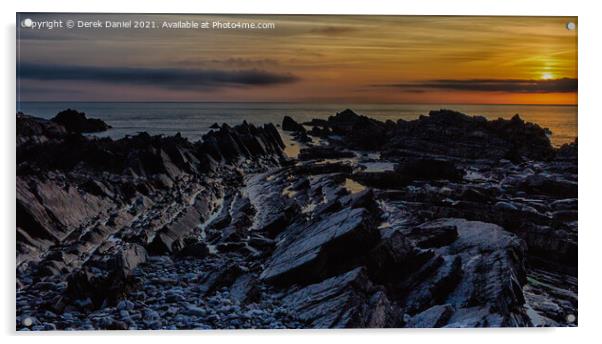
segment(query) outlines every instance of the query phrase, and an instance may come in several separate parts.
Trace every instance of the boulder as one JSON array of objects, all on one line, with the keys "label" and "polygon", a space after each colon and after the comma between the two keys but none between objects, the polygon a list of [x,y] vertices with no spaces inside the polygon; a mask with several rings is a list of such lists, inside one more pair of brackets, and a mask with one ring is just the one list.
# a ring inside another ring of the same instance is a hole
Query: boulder
[{"label": "boulder", "polygon": [[578,191],[577,182],[575,181],[568,180],[559,176],[542,174],[536,174],[528,177],[520,184],[520,187],[527,192],[548,195],[561,198],[576,198]]},{"label": "boulder", "polygon": [[26,115],[22,113],[17,113],[16,125],[17,141],[17,146],[32,141],[35,143],[41,143],[51,139],[61,138],[68,133],[65,127],[57,123],[44,119]]},{"label": "boulder", "polygon": [[404,235],[399,232],[394,232],[391,236],[384,238],[367,254],[366,263],[371,280],[379,283],[385,285],[398,282],[403,279],[416,270],[428,259],[432,257],[432,252],[418,250],[413,243],[406,239]]},{"label": "boulder", "polygon": [[51,121],[59,124],[66,128],[67,131],[74,133],[90,133],[106,131],[112,127],[110,126],[100,119],[88,118],[86,117],[85,113],[72,109],[68,109],[58,113]]},{"label": "boulder", "polygon": [[400,317],[400,312],[388,298],[384,292],[373,285],[368,278],[364,268],[359,267],[318,283],[306,286],[285,296],[282,300],[289,310],[294,313],[296,317],[312,328],[343,328],[368,327],[372,328],[399,327],[401,322]]},{"label": "boulder", "polygon": [[289,116],[284,116],[282,123],[282,130],[296,132],[301,132],[305,133],[306,131],[302,124],[297,123],[294,119]]},{"label": "boulder", "polygon": [[[417,318],[409,322],[416,326],[427,319],[429,325],[453,327],[510,326],[530,326],[531,323],[525,309],[525,299],[521,288],[526,282],[525,257],[525,243],[513,234],[494,224],[462,219],[446,218],[425,223],[418,227],[419,231],[428,232],[432,230],[441,231],[442,228],[457,227],[457,239],[447,245],[432,249],[435,254],[433,258],[438,264],[424,264],[431,267],[428,273],[414,273],[397,287],[405,290],[402,303],[405,312]],[[438,304],[446,308],[435,308],[425,314],[420,314]],[[451,310],[450,305],[453,309],[453,314],[448,314]]]},{"label": "boulder", "polygon": [[90,298],[95,305],[99,306],[104,302],[115,302],[118,297],[124,292],[130,283],[130,278],[136,268],[147,260],[147,254],[145,250],[142,246],[135,244],[128,244],[119,248],[113,253],[94,256],[80,269],[69,276],[67,291],[69,296],[81,299]]},{"label": "boulder", "polygon": [[361,257],[362,252],[366,252],[377,242],[379,235],[368,211],[362,208],[352,209],[348,208],[339,211],[321,220],[309,223],[295,223],[289,226],[280,236],[280,240],[260,277],[262,280],[277,284],[286,285],[297,283],[309,283],[320,279],[338,272],[357,257]]}]

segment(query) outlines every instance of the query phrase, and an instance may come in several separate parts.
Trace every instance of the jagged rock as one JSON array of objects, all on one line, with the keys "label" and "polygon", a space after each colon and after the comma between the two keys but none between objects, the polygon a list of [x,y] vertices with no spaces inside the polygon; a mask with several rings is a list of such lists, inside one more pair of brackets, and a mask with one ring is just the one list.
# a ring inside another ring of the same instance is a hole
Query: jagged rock
[{"label": "jagged rock", "polygon": [[431,111],[428,116],[422,116],[413,121],[383,122],[358,115],[348,109],[330,117],[325,121],[313,121],[308,124],[331,128],[333,133],[345,137],[346,146],[363,149],[402,149],[410,151],[475,159],[483,158],[520,160],[523,156],[532,159],[544,160],[553,157],[555,153],[548,138],[546,130],[533,123],[526,123],[517,115],[509,120],[500,119],[488,122],[484,117],[475,116],[471,117],[461,113],[449,110]]},{"label": "jagged rock", "polygon": [[300,124],[295,121],[295,120],[288,116],[284,116],[282,123],[282,130],[296,132],[300,132],[305,133],[306,131],[304,127]]},{"label": "jagged rock", "polygon": [[[17,178],[17,327],[28,316],[39,318],[28,329],[140,328],[407,327],[526,326],[575,325],[577,310],[576,268],[577,254],[576,144],[554,150],[540,135],[540,128],[516,119],[492,121],[448,111],[436,112],[414,121],[379,122],[346,110],[327,120],[311,121],[330,145],[304,150],[313,159],[349,159],[348,163],[282,160],[283,143],[274,125],[222,125],[209,132],[202,141],[192,143],[180,136],[160,137],[141,134],[118,140],[98,139],[68,132],[56,123],[18,115]],[[378,152],[352,152],[356,148],[379,149],[381,158],[397,167],[394,171],[354,173],[359,165],[377,160]],[[376,188],[350,193],[350,178]],[[122,297],[132,305],[113,307]],[[146,248],[151,255],[144,261],[142,251]]]},{"label": "jagged rock", "polygon": [[37,144],[45,142],[49,140],[63,137],[67,134],[67,130],[61,125],[47,120],[26,115],[22,113],[17,113],[16,125],[17,139],[17,145],[18,147],[26,143],[32,143]]},{"label": "jagged rock", "polygon": [[341,135],[345,137],[350,146],[361,149],[377,149],[387,142],[387,126],[382,122],[363,116],[358,115],[349,109],[347,109],[328,118],[327,126],[331,129],[334,134]]},{"label": "jagged rock", "polygon": [[577,162],[578,154],[578,148],[577,137],[574,142],[567,144],[562,145],[562,146],[557,150],[555,159],[571,161]]},{"label": "jagged rock", "polygon": [[149,253],[155,255],[160,255],[179,252],[184,246],[183,240],[188,236],[203,219],[208,217],[210,213],[213,199],[215,196],[203,190],[195,197],[191,200],[189,205],[180,211],[176,219],[167,224],[156,233],[154,238],[147,246]]},{"label": "jagged rock", "polygon": [[130,277],[135,268],[146,261],[147,257],[147,253],[142,246],[135,244],[127,244],[123,248],[119,248],[116,253],[96,257],[92,260],[90,260],[79,270],[71,275],[68,280],[68,292],[72,297],[81,298],[90,297],[97,306],[106,300],[115,300],[126,288]]},{"label": "jagged rock", "polygon": [[225,160],[231,162],[242,157],[250,158],[256,156],[271,155],[282,155],[282,150],[285,146],[276,129],[272,124],[267,124],[259,128],[245,122],[243,124],[232,128],[224,123],[219,130],[213,130],[203,136],[203,141],[201,145],[201,149],[217,161]]},{"label": "jagged rock", "polygon": [[314,223],[296,223],[290,226],[281,234],[281,238],[272,256],[260,278],[264,280],[279,284],[308,283],[341,269],[336,265],[344,265],[346,259],[360,255],[374,245],[379,236],[371,220],[370,214],[365,209],[359,208],[357,209],[345,209],[333,214],[325,219]]},{"label": "jagged rock", "polygon": [[260,291],[257,286],[257,281],[252,274],[244,274],[237,278],[232,285],[230,289],[230,295],[232,296],[233,300],[241,304],[258,301],[260,297]]},{"label": "jagged rock", "polygon": [[406,277],[412,272],[416,270],[428,259],[432,257],[432,252],[419,250],[399,232],[395,232],[390,236],[385,238],[375,247],[368,253],[366,261],[368,272],[372,280],[384,285],[397,282]]},{"label": "jagged rock", "polygon": [[[170,197],[181,188],[183,193],[180,197],[190,197],[199,190],[187,187],[191,180],[201,177],[210,170],[217,168],[217,162],[211,155],[222,158],[226,156],[230,159],[253,159],[270,156],[281,156],[284,145],[275,127],[269,124],[259,128],[246,124],[231,128],[225,127],[217,133],[208,134],[206,142],[193,144],[178,135],[171,137],[151,136],[145,133],[117,140],[84,137],[76,133],[68,135],[57,123],[18,114],[18,139],[24,142],[17,150],[17,218],[18,246],[17,262],[21,263],[38,260],[53,245],[60,245],[66,240],[75,245],[76,254],[86,254],[100,244],[114,231],[118,231],[154,205],[152,198]],[[210,210],[204,202],[219,196],[208,190],[201,199],[188,206],[184,203],[173,209],[173,219],[167,216],[152,223],[157,228],[150,228],[146,233],[127,234],[143,245],[149,244],[150,251],[155,254],[178,251],[182,240],[197,226]],[[48,272],[76,268],[78,264],[56,260],[45,265]],[[131,207],[129,211],[120,211],[114,207],[144,200],[141,204]],[[84,232],[88,226],[97,226],[78,240],[78,231]],[[214,144],[215,151],[207,148]]]},{"label": "jagged rock", "polygon": [[511,326],[529,326],[531,323],[524,309],[525,299],[521,288],[526,282],[524,242],[514,235],[493,224],[461,219],[440,219],[420,226],[420,230],[429,232],[433,228],[457,227],[458,238],[450,244],[434,249],[439,264],[429,273],[420,277],[420,273],[415,273],[414,278],[403,282],[403,289],[408,290],[403,303],[407,313],[417,314],[437,304],[450,304],[455,310],[447,321],[438,325],[450,327]]},{"label": "jagged rock", "polygon": [[111,128],[110,126],[100,119],[88,118],[86,117],[85,113],[71,109],[67,109],[58,113],[51,121],[59,124],[66,128],[67,132],[78,133],[88,133],[105,131]]},{"label": "jagged rock", "polygon": [[348,272],[342,274],[308,286],[291,293],[283,298],[283,302],[296,314],[299,319],[306,323],[308,327],[317,328],[390,327],[398,327],[400,323],[400,315],[399,310],[395,308],[387,298],[386,294],[381,291],[370,282],[363,268],[359,267]]},{"label": "jagged rock", "polygon": [[418,119],[413,121],[398,121],[393,136],[392,147],[410,149],[417,151],[476,159],[490,158],[497,159],[503,158],[518,159],[522,156],[534,159],[547,159],[553,155],[553,150],[545,130],[535,124],[525,122],[517,116],[509,120],[500,119],[493,121],[488,121],[482,117],[471,117],[458,112],[446,110],[431,111],[428,116],[422,116]]},{"label": "jagged rock", "polygon": [[417,246],[421,248],[430,248],[446,246],[452,244],[458,237],[458,231],[456,226],[450,225],[452,226],[442,226],[440,227],[432,226],[426,231],[419,227],[411,230],[407,232],[406,236],[416,243]]},{"label": "jagged rock", "polygon": [[341,205],[341,207],[358,208],[363,208],[368,210],[373,219],[375,223],[380,221],[380,219],[382,212],[377,202],[375,194],[373,189],[367,188],[365,190],[342,197],[337,200]]}]

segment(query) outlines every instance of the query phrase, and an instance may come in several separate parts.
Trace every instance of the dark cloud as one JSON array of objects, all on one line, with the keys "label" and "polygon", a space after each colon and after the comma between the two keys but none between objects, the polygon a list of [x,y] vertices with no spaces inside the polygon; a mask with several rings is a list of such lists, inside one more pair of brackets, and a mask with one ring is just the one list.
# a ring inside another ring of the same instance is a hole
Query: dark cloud
[{"label": "dark cloud", "polygon": [[218,64],[222,64],[228,66],[245,67],[256,66],[260,66],[264,67],[280,65],[277,60],[268,58],[260,59],[237,58],[233,57],[234,58],[223,59],[225,60],[215,59],[210,62]]},{"label": "dark cloud", "polygon": [[170,89],[209,89],[223,87],[266,86],[291,83],[300,79],[292,74],[280,74],[256,69],[229,71],[204,69],[151,68],[114,67],[75,66],[25,63],[18,65],[17,74],[18,78],[23,79],[53,81],[57,80],[64,81],[86,81],[147,86],[155,86]]},{"label": "dark cloud", "polygon": [[392,87],[414,92],[419,90],[438,89],[448,90],[467,91],[498,92],[525,93],[553,93],[558,92],[563,93],[572,92],[576,92],[578,88],[578,80],[570,78],[564,78],[560,79],[540,80],[518,79],[478,79],[456,80],[451,79],[429,80],[424,82],[391,84],[383,85],[374,85],[381,87]]},{"label": "dark cloud", "polygon": [[312,31],[309,32],[322,34],[327,35],[336,35],[343,34],[356,31],[357,29],[353,27],[345,26],[323,26],[325,27],[316,28],[311,30]]},{"label": "dark cloud", "polygon": [[243,58],[239,57],[230,57],[232,58],[218,59],[212,59],[206,60],[199,58],[189,58],[177,59],[171,62],[178,65],[185,66],[189,68],[198,67],[217,68],[221,67],[236,68],[263,68],[279,66],[280,62],[275,59],[266,58],[260,59]]}]

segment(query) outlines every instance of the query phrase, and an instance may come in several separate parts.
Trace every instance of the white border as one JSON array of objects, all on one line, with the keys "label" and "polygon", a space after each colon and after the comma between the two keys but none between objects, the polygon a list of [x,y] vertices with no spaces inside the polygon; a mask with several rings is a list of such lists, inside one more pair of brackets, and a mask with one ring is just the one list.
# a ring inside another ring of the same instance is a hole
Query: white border
[{"label": "white border", "polygon": [[[0,285],[3,303],[0,313],[3,336],[10,342],[29,343],[37,340],[65,343],[104,343],[143,335],[150,344],[174,340],[165,336],[178,336],[178,341],[193,342],[221,341],[241,343],[300,343],[335,340],[347,343],[379,343],[383,341],[404,341],[424,343],[507,343],[514,340],[529,342],[564,343],[587,341],[597,337],[598,319],[602,319],[600,264],[602,239],[599,213],[602,209],[600,180],[602,176],[599,159],[602,146],[600,129],[602,93],[600,67],[600,8],[595,1],[565,0],[529,1],[509,0],[499,1],[443,0],[399,2],[381,0],[347,1],[306,0],[287,3],[276,0],[253,1],[237,0],[232,1],[174,0],[165,1],[141,0],[68,1],[54,0],[48,1],[20,0],[13,3],[2,2],[2,59],[3,79],[0,92],[4,113],[0,115],[2,132],[1,139],[2,166],[0,170],[3,194],[1,210],[2,228],[2,259],[3,274]],[[580,226],[579,241],[579,329],[497,329],[475,330],[359,330],[337,331],[233,331],[187,332],[84,333],[73,334],[53,333],[34,336],[14,333],[15,199],[15,17],[16,11],[25,12],[120,12],[169,13],[247,13],[320,14],[370,14],[485,15],[548,15],[579,16],[579,174]]]}]

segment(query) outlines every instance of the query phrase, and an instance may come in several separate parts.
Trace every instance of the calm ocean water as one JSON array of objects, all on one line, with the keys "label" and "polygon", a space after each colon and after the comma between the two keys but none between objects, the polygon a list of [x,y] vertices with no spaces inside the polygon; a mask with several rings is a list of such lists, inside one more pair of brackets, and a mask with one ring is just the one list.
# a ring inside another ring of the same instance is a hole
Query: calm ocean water
[{"label": "calm ocean water", "polygon": [[244,120],[256,124],[272,123],[279,124],[285,114],[300,122],[307,121],[313,118],[325,118],[349,107],[356,112],[381,120],[414,119],[433,110],[444,109],[452,109],[471,115],[481,115],[490,119],[509,118],[518,113],[524,120],[536,123],[553,131],[551,138],[554,145],[572,142],[577,136],[577,106],[505,105],[489,105],[401,104],[310,104],[288,103],[116,103],[102,102],[98,103],[88,102],[67,103],[57,102],[19,102],[17,106],[17,111],[44,118],[50,118],[66,108],[73,108],[84,112],[90,117],[101,118],[114,128],[100,135],[115,138],[144,131],[154,134],[172,135],[178,132],[192,140],[200,139],[213,123],[227,123],[231,125],[239,124]]}]

